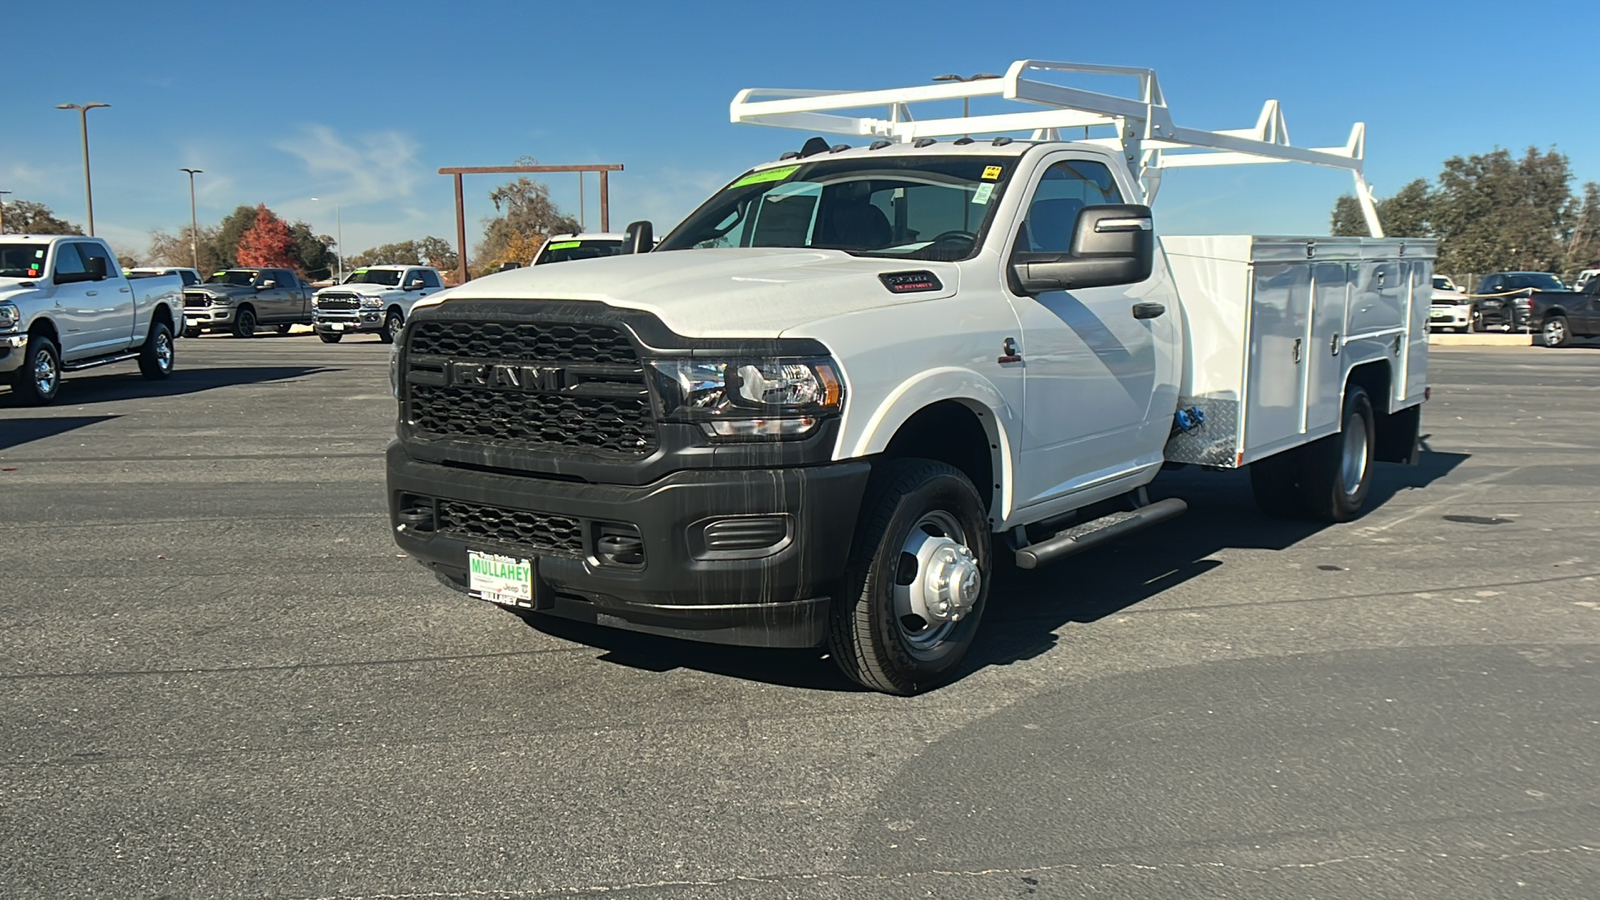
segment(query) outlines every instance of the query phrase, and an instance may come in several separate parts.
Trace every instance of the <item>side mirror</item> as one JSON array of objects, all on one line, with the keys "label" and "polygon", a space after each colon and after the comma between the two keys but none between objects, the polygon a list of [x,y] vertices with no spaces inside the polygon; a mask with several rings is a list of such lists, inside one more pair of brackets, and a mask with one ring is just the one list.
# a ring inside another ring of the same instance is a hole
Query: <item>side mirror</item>
[{"label": "side mirror", "polygon": [[97,281],[107,278],[107,262],[105,258],[101,257],[88,257],[86,260],[86,265],[88,272],[88,279]]},{"label": "side mirror", "polygon": [[632,223],[627,226],[621,250],[623,254],[647,253],[651,251],[655,244],[652,223],[646,219]]},{"label": "side mirror", "polygon": [[416,290],[421,290],[424,286],[424,282],[420,279],[414,279],[406,284],[406,291]]},{"label": "side mirror", "polygon": [[1149,206],[1127,204],[1087,206],[1079,212],[1068,253],[1032,253],[1019,250],[1012,255],[1011,270],[1023,293],[1032,294],[1053,291],[1137,283],[1148,278],[1153,270],[1154,238],[1152,215]]},{"label": "side mirror", "polygon": [[517,269],[521,267],[520,263],[513,261],[508,261],[502,263],[498,271],[502,272]]},{"label": "side mirror", "polygon": [[259,283],[257,286],[257,290],[264,290],[271,289],[276,287],[276,281],[269,279]]}]

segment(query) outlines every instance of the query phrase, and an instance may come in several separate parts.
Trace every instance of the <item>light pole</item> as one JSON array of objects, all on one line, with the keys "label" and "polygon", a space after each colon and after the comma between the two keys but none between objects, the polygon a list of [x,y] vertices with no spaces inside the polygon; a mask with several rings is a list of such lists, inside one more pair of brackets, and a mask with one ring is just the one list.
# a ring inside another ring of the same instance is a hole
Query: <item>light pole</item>
[{"label": "light pole", "polygon": [[3,221],[4,211],[4,196],[13,193],[10,191],[0,191],[0,234],[4,234],[4,225]]},{"label": "light pole", "polygon": [[90,171],[89,149],[86,118],[88,110],[95,108],[108,108],[111,104],[95,102],[86,104],[58,104],[56,108],[75,110],[79,111],[83,153],[88,229],[89,236],[93,236],[95,232]]},{"label": "light pole", "polygon": [[203,170],[188,168],[180,168],[179,171],[188,173],[191,198],[191,247],[194,267],[198,273],[199,267],[198,260],[197,239],[198,235],[195,199],[195,191],[194,176],[203,173]]},{"label": "light pole", "polygon": [[[963,83],[973,81],[995,79],[1002,76],[992,73],[980,73],[965,77],[955,74],[946,74],[934,76],[931,80],[935,82],[959,82]],[[970,98],[963,97],[963,119],[970,116],[969,109]]]},{"label": "light pole", "polygon": [[[342,220],[341,205],[336,202],[336,257],[338,268],[337,282],[342,284],[343,280],[342,257]],[[319,202],[319,198],[313,197],[312,201]]]}]

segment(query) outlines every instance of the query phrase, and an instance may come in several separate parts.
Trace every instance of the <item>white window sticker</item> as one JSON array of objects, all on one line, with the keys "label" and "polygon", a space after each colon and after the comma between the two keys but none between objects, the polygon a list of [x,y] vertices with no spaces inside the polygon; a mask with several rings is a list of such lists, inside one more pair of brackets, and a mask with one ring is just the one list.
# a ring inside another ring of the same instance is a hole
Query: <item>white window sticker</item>
[{"label": "white window sticker", "polygon": [[986,204],[989,200],[993,192],[995,186],[993,182],[980,185],[974,194],[972,203],[977,204]]}]

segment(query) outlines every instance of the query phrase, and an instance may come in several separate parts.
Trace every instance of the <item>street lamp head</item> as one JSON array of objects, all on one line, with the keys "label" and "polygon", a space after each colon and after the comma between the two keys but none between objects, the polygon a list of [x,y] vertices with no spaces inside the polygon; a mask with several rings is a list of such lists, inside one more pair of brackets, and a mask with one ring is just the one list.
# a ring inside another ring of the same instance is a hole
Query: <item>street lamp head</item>
[{"label": "street lamp head", "polygon": [[108,108],[111,104],[96,102],[85,104],[79,104],[63,103],[56,106],[57,109],[67,109],[83,111],[85,112],[90,109],[97,108]]},{"label": "street lamp head", "polygon": [[183,167],[180,167],[179,171],[185,172],[191,175],[202,174],[203,170],[196,169]]}]

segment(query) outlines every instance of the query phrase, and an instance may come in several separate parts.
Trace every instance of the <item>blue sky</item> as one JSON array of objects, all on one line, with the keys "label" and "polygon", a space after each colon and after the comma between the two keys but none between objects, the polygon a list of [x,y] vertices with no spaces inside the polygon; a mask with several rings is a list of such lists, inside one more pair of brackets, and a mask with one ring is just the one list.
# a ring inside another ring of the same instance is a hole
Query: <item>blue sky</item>
[{"label": "blue sky", "polygon": [[[108,3],[80,0],[71,19],[106,26],[10,44],[13,66],[0,102],[0,187],[82,223],[84,208],[77,114],[53,109],[58,102],[109,102],[90,114],[97,231],[121,246],[140,252],[151,228],[177,229],[189,218],[186,166],[198,168],[199,219],[214,222],[238,205],[263,203],[332,235],[338,204],[346,250],[432,234],[454,239],[452,191],[441,166],[510,164],[523,155],[551,164],[621,162],[627,168],[611,178],[612,226],[651,217],[661,232],[734,175],[803,142],[802,133],[728,123],[727,103],[744,86],[867,89],[912,84],[942,72],[1002,71],[1014,59],[1033,58],[1153,67],[1178,124],[1210,129],[1250,127],[1266,98],[1279,99],[1296,145],[1342,146],[1354,120],[1368,123],[1367,174],[1381,197],[1416,177],[1434,178],[1446,157],[1534,145],[1567,153],[1579,181],[1600,180],[1600,127],[1593,113],[1596,64],[1579,39],[1597,19],[1590,2],[1521,2],[1512,21],[1500,3],[1174,3],[972,2],[747,4],[702,2],[508,3]],[[1336,196],[1350,189],[1347,174],[1303,165],[1172,171],[1155,208],[1166,232],[1320,233]],[[469,241],[479,233],[493,179],[467,178]],[[552,177],[556,202],[577,214],[577,176]],[[595,182],[586,189],[588,225],[598,228]]]}]

